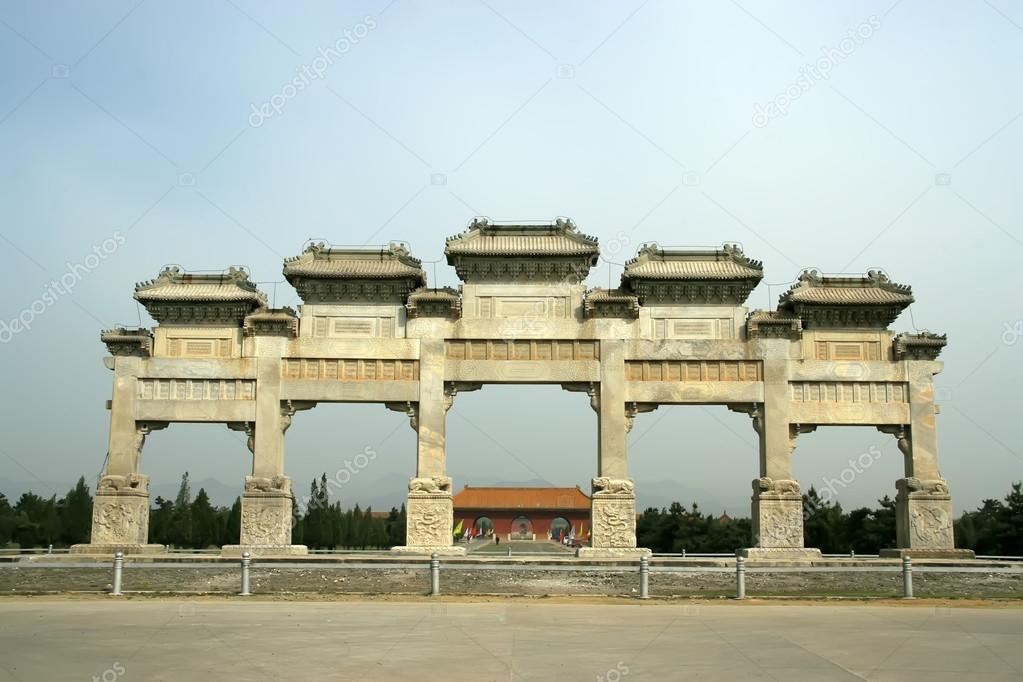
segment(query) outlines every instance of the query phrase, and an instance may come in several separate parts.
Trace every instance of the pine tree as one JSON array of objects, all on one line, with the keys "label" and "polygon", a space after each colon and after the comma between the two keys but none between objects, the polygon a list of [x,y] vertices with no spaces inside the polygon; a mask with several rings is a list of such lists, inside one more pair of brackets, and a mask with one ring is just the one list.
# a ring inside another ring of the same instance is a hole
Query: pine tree
[{"label": "pine tree", "polygon": [[91,529],[92,503],[92,496],[83,476],[79,478],[76,485],[60,503],[60,537],[62,542],[68,545],[88,542]]},{"label": "pine tree", "polygon": [[241,500],[238,496],[230,509],[227,519],[224,533],[220,545],[231,544],[236,544],[240,543],[241,509]]},{"label": "pine tree", "polygon": [[8,499],[0,492],[0,547],[4,546],[10,543],[12,539],[16,521],[14,511],[10,505]]},{"label": "pine tree", "polygon": [[180,487],[174,502],[171,518],[171,544],[182,547],[192,547],[191,495],[189,475],[186,471],[182,477]]},{"label": "pine tree", "polygon": [[190,513],[191,529],[191,538],[193,545],[198,548],[205,548],[216,543],[218,538],[218,528],[216,511],[210,503],[208,493],[201,487],[199,491],[191,505]]}]

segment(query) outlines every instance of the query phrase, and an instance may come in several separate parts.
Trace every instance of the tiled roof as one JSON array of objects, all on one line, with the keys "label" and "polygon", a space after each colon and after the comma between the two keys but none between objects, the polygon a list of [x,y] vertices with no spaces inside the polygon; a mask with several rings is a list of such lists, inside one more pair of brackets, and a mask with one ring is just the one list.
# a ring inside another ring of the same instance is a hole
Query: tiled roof
[{"label": "tiled roof", "polygon": [[567,488],[479,487],[466,486],[463,490],[453,496],[453,506],[456,511],[460,510],[515,509],[545,509],[590,510],[590,498],[577,487]]},{"label": "tiled roof", "polygon": [[793,303],[816,305],[889,305],[906,306],[914,302],[910,286],[892,283],[883,273],[872,271],[865,277],[822,277],[814,271],[806,271],[800,277],[799,282],[780,297],[780,304]]},{"label": "tiled roof", "polygon": [[617,302],[630,303],[637,300],[637,296],[617,289],[595,288],[586,292],[585,296],[588,301],[599,302]]},{"label": "tiled roof", "polygon": [[459,292],[449,287],[437,288],[428,288],[424,287],[415,290],[409,294],[409,301],[426,301],[455,302],[460,299]]},{"label": "tiled roof", "polygon": [[626,272],[630,277],[649,279],[684,280],[733,279],[758,278],[762,277],[762,271],[728,261],[690,261],[674,260],[672,261],[651,261],[627,267]]},{"label": "tiled roof", "polygon": [[227,275],[188,274],[175,267],[169,267],[164,269],[156,279],[136,284],[135,298],[143,303],[152,302],[249,302],[262,305],[266,303],[265,295],[256,288],[244,270],[230,268]]},{"label": "tiled roof", "polygon": [[468,231],[448,238],[444,252],[450,257],[467,255],[482,256],[595,256],[600,253],[597,238],[579,233],[570,219],[559,219],[550,223],[531,224],[517,223],[492,223],[484,218],[477,218],[470,225]]},{"label": "tiled roof", "polygon": [[661,249],[652,245],[642,247],[637,256],[626,263],[622,280],[639,279],[646,279],[682,281],[689,280],[697,281],[716,280],[759,280],[764,276],[761,262],[746,258],[737,246],[727,245],[721,249],[707,250],[677,250]]},{"label": "tiled roof", "polygon": [[393,244],[387,249],[365,249],[359,248],[343,249],[328,247],[321,243],[316,243],[308,247],[301,255],[285,260],[283,272],[286,277],[304,277],[318,279],[388,279],[415,278],[425,285],[425,275],[420,266],[420,261],[409,255],[408,251],[403,245]]}]

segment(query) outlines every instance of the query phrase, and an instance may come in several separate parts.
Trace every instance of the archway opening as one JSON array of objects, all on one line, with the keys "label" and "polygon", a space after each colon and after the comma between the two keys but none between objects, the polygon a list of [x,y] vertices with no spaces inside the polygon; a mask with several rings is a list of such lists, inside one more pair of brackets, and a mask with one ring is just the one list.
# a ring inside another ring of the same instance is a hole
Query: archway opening
[{"label": "archway opening", "polygon": [[510,538],[513,540],[533,540],[534,538],[532,521],[528,517],[521,515],[512,520]]},{"label": "archway opening", "polygon": [[390,410],[381,404],[323,402],[308,410],[296,412],[285,438],[285,471],[292,479],[296,508],[292,542],[323,550],[360,549],[382,549],[405,544],[405,524],[404,511],[409,479],[415,474],[416,438],[407,414]]},{"label": "archway opening", "polygon": [[476,391],[458,393],[447,415],[447,472],[454,480],[454,491],[458,492],[464,485],[512,487],[579,487],[588,492],[590,479],[596,475],[597,421],[586,394],[565,391],[558,385],[489,384]]},{"label": "archway opening", "polygon": [[475,519],[473,526],[473,534],[477,537],[488,537],[492,535],[494,530],[494,525],[492,520],[489,517],[483,516]]},{"label": "archway opening", "polygon": [[654,412],[637,414],[629,439],[629,471],[636,484],[637,508],[637,544],[657,552],[688,552],[731,553],[752,543],[750,512],[751,483],[759,473],[759,441],[749,416],[718,405],[661,405]]},{"label": "archway opening", "polygon": [[240,542],[241,497],[245,478],[252,470],[252,455],[247,446],[246,433],[229,430],[223,423],[172,423],[167,428],[150,432],[146,437],[139,467],[141,473],[150,476],[150,501],[149,542],[181,549],[216,550],[225,545],[234,545]]},{"label": "archway opening", "polygon": [[560,516],[553,519],[550,524],[550,529],[549,536],[552,540],[563,543],[569,540],[573,530],[572,524],[565,518]]},{"label": "archway opening", "polygon": [[894,547],[896,543],[894,498],[896,490],[895,481],[904,476],[904,457],[898,449],[895,437],[878,431],[873,427],[821,427],[814,432],[799,435],[793,455],[793,473],[803,492],[804,541],[805,547],[815,547],[826,553],[846,553],[853,551],[862,555],[877,554],[880,549]]}]

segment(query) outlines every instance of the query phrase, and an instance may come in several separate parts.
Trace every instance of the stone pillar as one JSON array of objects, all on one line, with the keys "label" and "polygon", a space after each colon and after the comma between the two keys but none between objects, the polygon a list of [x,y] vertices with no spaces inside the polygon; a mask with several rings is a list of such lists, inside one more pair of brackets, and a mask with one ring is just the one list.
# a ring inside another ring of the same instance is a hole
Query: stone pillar
[{"label": "stone pillar", "polygon": [[930,361],[906,361],[909,375],[910,424],[878,427],[879,431],[894,435],[904,456],[905,477],[896,481],[896,549],[881,550],[881,555],[886,557],[907,555],[923,558],[974,558],[972,550],[955,550],[953,526],[953,508],[948,484],[941,475],[938,464],[936,424],[937,407],[934,402],[933,375],[940,371],[942,363]]},{"label": "stone pillar", "polygon": [[633,481],[627,477],[627,432],[635,411],[628,415],[625,395],[624,341],[619,340],[601,340],[600,345],[600,384],[591,395],[591,402],[598,415],[598,446],[597,477],[592,480],[591,513],[591,546],[580,548],[577,553],[579,557],[636,557],[651,554],[650,550],[637,548],[636,533],[635,491]]},{"label": "stone pillar", "polygon": [[71,548],[72,553],[87,553],[105,554],[121,551],[127,553],[150,553],[167,551],[163,545],[148,544],[149,512],[149,477],[140,473],[141,455],[146,436],[153,430],[166,427],[167,423],[135,422],[137,379],[142,371],[143,358],[131,356],[116,356],[108,359],[113,364],[114,378],[110,409],[111,413],[106,464],[97,486],[93,504],[92,525],[89,543],[76,545]]},{"label": "stone pillar", "polygon": [[411,411],[410,418],[413,427],[417,432],[417,459],[416,476],[410,480],[406,508],[406,545],[392,548],[393,552],[404,553],[458,555],[465,554],[465,548],[453,545],[453,527],[452,480],[446,476],[446,414],[453,402],[457,389],[444,384],[445,345],[443,339],[420,341],[420,392],[418,406]]},{"label": "stone pillar", "polygon": [[[290,401],[281,403],[281,358],[259,357],[257,363],[256,423],[244,425],[253,454],[252,474],[245,477],[241,503],[241,535],[238,545],[224,545],[222,555],[236,556],[246,551],[255,556],[294,555],[308,553],[305,545],[292,545],[292,533],[294,522],[294,498],[290,478],[284,474],[284,436],[297,410],[311,408],[315,403],[294,404]],[[241,429],[238,425],[229,425],[230,428]]]},{"label": "stone pillar", "polygon": [[791,462],[798,433],[811,431],[817,427],[789,424],[789,409],[791,398],[788,375],[787,340],[761,340],[764,350],[764,403],[748,409],[759,438],[759,456],[760,477],[752,482],[752,528],[754,547],[743,550],[743,556],[754,558],[814,559],[822,556],[818,549],[804,548],[803,526],[804,514],[800,484],[793,478]]}]

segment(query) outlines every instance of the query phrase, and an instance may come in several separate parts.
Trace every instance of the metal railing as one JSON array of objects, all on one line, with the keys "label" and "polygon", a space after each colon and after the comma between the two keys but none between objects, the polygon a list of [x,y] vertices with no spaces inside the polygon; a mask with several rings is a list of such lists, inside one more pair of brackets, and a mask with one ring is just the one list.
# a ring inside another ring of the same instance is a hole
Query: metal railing
[{"label": "metal railing", "polygon": [[[735,573],[735,600],[749,598],[747,579],[749,575],[779,573],[900,573],[902,581],[901,598],[914,599],[913,573],[995,573],[1023,575],[1023,566],[953,566],[913,565],[910,556],[903,557],[900,564],[864,566],[751,566],[743,556],[735,557],[734,566],[651,565],[650,559],[642,557],[636,562],[607,565],[590,565],[538,562],[525,566],[503,563],[476,563],[453,560],[444,563],[436,553],[427,561],[407,561],[382,565],[378,563],[315,563],[315,571],[332,570],[368,569],[381,571],[399,569],[429,572],[429,595],[441,595],[442,575],[445,571],[537,571],[633,574],[637,576],[638,590],[632,590],[641,599],[649,599],[651,582],[656,582],[656,574],[685,573]],[[226,564],[200,561],[195,563],[147,561],[126,563],[124,554],[118,551],[113,558],[111,583],[106,591],[115,597],[124,594],[126,565],[134,564],[138,570],[149,568],[172,568],[223,569]],[[254,568],[281,570],[292,568],[309,569],[314,567],[304,562],[266,562],[259,564],[245,551],[240,560],[240,596],[253,594],[251,572]],[[59,568],[96,568],[105,565],[92,562],[61,562],[33,562],[28,568],[34,569]],[[18,568],[15,564],[3,568]],[[770,597],[769,592],[758,596]]]}]

